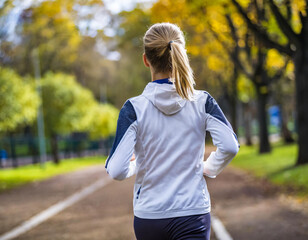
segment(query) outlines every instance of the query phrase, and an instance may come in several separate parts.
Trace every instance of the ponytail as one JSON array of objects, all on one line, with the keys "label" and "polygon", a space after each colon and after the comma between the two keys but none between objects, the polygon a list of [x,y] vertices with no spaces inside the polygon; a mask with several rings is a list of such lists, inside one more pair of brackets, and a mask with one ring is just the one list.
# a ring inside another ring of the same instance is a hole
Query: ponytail
[{"label": "ponytail", "polygon": [[188,57],[185,48],[185,43],[184,36],[182,32],[179,27],[173,24],[169,23],[158,23],[149,28],[145,35],[143,40],[144,44],[144,51],[147,58],[153,67],[155,72],[166,73],[171,73],[171,80],[175,85],[177,93],[184,99],[191,100],[193,99],[194,87],[195,83],[192,70],[190,66]]},{"label": "ponytail", "polygon": [[172,78],[174,82],[176,89],[177,93],[184,99],[192,100],[194,90],[195,80],[194,82],[193,72],[190,66],[188,57],[186,53],[186,51],[182,45],[175,42],[171,42],[170,45],[171,50],[170,50],[172,69]]}]

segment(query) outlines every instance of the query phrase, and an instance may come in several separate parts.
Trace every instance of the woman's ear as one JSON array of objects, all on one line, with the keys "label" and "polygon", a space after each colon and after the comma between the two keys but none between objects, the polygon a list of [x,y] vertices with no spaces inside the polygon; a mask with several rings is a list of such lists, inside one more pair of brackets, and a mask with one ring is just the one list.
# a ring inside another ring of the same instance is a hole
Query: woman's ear
[{"label": "woman's ear", "polygon": [[145,55],[145,53],[143,53],[143,60],[144,64],[146,67],[150,67],[150,65]]}]

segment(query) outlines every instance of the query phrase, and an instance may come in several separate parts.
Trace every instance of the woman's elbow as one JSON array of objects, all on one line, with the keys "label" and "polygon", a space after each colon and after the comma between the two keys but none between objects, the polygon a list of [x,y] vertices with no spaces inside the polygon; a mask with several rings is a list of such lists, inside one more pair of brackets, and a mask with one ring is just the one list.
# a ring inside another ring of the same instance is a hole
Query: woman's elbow
[{"label": "woman's elbow", "polygon": [[107,172],[110,176],[112,179],[120,181],[124,180],[126,177],[124,176],[126,176],[123,172],[119,171],[116,170],[111,168],[107,168]]},{"label": "woman's elbow", "polygon": [[239,150],[239,148],[240,146],[236,144],[237,145],[235,145],[231,148],[228,149],[228,153],[233,157],[235,157],[237,154]]},{"label": "woman's elbow", "polygon": [[224,153],[229,155],[230,158],[234,158],[237,154],[239,150],[239,146],[240,148],[239,144],[230,144],[230,145],[225,147],[223,150]]}]

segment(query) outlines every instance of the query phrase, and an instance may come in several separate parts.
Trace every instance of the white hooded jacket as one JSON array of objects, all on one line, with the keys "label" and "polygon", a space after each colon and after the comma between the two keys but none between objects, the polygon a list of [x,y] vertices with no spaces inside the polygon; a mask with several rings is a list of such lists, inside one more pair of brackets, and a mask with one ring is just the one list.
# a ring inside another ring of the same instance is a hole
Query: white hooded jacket
[{"label": "white hooded jacket", "polygon": [[[202,214],[210,212],[210,199],[205,180],[203,175],[215,178],[238,152],[239,144],[230,124],[227,120],[216,102],[207,92],[195,90],[193,101],[184,100],[177,93],[174,85],[167,78],[148,83],[142,94],[126,101],[119,114],[116,136],[111,152],[106,162],[106,170],[113,179],[122,180],[136,174],[134,190],[134,215],[140,218],[157,219]],[[212,153],[204,163],[205,139],[206,131],[210,132],[214,144],[218,149]],[[136,161],[130,161],[134,152],[136,157]]]}]

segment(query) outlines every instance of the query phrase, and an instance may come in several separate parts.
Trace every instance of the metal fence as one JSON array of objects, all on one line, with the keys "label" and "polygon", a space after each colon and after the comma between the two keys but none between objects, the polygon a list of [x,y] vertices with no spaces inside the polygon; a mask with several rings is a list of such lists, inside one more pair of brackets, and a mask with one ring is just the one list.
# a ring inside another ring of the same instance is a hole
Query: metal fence
[{"label": "metal fence", "polygon": [[[39,142],[37,137],[26,136],[16,135],[11,135],[4,137],[0,138],[0,149],[1,153],[0,160],[0,168],[6,168],[17,167],[23,165],[34,164],[39,163],[40,158],[39,151]],[[75,133],[68,136],[59,136],[57,140],[58,140],[58,153],[59,159],[64,159],[69,158],[91,156],[98,155],[102,155],[107,156],[109,153],[113,143],[114,137],[110,137],[105,139],[95,140],[89,139],[87,135],[82,133]],[[51,153],[50,140],[49,138],[46,138],[47,161],[51,161],[53,158]]]}]

